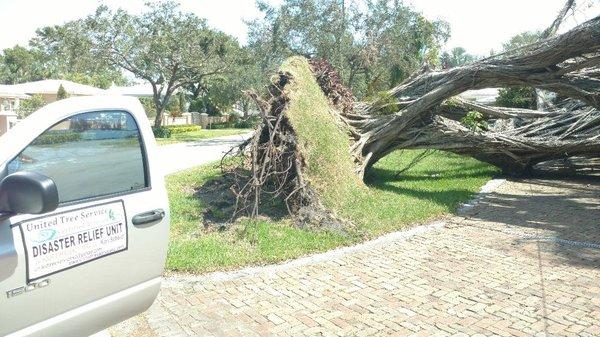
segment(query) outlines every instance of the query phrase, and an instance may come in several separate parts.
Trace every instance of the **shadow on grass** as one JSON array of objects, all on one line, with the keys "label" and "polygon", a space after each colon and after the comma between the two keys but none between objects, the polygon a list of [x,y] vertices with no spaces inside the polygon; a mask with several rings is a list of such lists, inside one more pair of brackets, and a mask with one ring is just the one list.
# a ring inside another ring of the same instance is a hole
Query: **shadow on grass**
[{"label": "shadow on grass", "polygon": [[434,169],[425,169],[422,167],[414,168],[402,174],[398,174],[397,171],[389,168],[375,167],[371,169],[366,178],[367,185],[373,189],[407,196],[422,200],[428,200],[444,207],[450,210],[454,210],[460,203],[467,201],[473,196],[475,191],[465,188],[456,187],[456,181],[467,179],[484,179],[490,176],[491,172],[484,163],[476,163],[467,167],[461,166],[452,166],[444,168]]},{"label": "shadow on grass", "polygon": [[430,191],[404,187],[395,185],[378,183],[369,186],[372,188],[383,191],[391,192],[416,198],[422,200],[427,200],[450,209],[454,209],[462,202],[466,201],[474,195],[473,191],[461,189],[448,189],[437,191]]},{"label": "shadow on grass", "polygon": [[[377,188],[380,185],[385,185],[386,183],[400,181],[406,182],[417,181],[429,181],[437,179],[451,179],[474,178],[488,177],[490,172],[482,170],[474,171],[472,170],[462,171],[455,168],[443,170],[437,170],[433,169],[429,170],[419,170],[417,174],[408,170],[405,174],[398,175],[396,170],[395,170],[385,168],[373,167],[366,177],[366,181],[369,186]],[[480,165],[481,169],[486,165]]]}]

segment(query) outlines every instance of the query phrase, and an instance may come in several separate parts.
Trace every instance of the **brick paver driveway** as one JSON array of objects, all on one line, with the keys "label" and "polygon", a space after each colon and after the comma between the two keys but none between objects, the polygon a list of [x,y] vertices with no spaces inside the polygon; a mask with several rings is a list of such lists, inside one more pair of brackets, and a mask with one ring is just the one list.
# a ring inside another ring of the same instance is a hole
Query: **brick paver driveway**
[{"label": "brick paver driveway", "polygon": [[477,335],[565,335],[600,336],[600,181],[567,181],[529,180],[504,184],[462,215],[444,220],[442,224],[419,227],[409,239],[403,234],[397,234],[353,248],[317,256],[279,266],[250,269],[235,273],[226,273],[195,277],[176,276],[168,278],[158,300],[146,313],[113,328],[112,335],[170,336],[341,335]]}]

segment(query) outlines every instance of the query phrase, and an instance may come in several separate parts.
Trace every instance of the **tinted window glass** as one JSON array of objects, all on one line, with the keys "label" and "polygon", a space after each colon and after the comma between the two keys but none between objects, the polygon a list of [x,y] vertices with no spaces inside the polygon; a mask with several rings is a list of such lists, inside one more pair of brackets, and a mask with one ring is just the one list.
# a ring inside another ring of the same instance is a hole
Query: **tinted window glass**
[{"label": "tinted window glass", "polygon": [[140,189],[147,186],[139,131],[134,119],[129,113],[118,111],[94,112],[80,114],[61,121],[38,137],[14,159],[8,165],[8,174],[18,171],[34,171],[50,177],[55,181],[61,202],[66,202]]}]

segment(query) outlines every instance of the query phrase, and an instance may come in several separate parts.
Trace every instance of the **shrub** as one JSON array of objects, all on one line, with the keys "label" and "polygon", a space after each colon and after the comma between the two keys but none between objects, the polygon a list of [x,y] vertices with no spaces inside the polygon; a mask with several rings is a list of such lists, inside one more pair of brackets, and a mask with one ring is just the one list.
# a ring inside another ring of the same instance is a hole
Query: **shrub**
[{"label": "shrub", "polygon": [[24,118],[28,116],[32,113],[38,110],[47,104],[43,96],[39,94],[34,94],[31,98],[22,100],[20,105],[17,111],[17,113],[20,118]]},{"label": "shrub", "polygon": [[502,88],[499,90],[499,94],[496,100],[496,105],[506,107],[532,109],[536,109],[536,100],[535,89],[528,87],[512,87],[508,88]]},{"label": "shrub", "polygon": [[52,131],[41,135],[31,144],[36,145],[48,145],[65,143],[79,140],[82,138],[80,133],[68,130],[63,131]]},{"label": "shrub", "polygon": [[488,129],[487,123],[484,119],[483,115],[479,112],[475,111],[469,111],[460,121],[461,123],[470,129],[474,131],[484,131]]},{"label": "shrub", "polygon": [[60,85],[57,92],[57,100],[60,100],[68,98],[69,96],[67,92],[61,83]]},{"label": "shrub", "polygon": [[152,127],[152,128],[155,138],[170,138],[172,133],[170,129],[166,127],[161,126],[159,127]]},{"label": "shrub", "polygon": [[173,134],[183,133],[197,131],[201,130],[201,127],[197,125],[187,124],[184,125],[174,125],[166,126],[166,128],[170,130],[172,135]]}]

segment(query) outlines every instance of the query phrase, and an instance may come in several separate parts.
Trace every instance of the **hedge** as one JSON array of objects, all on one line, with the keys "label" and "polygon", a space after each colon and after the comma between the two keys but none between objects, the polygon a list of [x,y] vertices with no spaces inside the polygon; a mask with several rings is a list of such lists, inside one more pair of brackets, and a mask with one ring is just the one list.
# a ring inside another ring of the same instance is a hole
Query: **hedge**
[{"label": "hedge", "polygon": [[169,128],[162,126],[158,127],[152,127],[152,130],[154,134],[155,138],[170,138],[172,134],[172,132]]},{"label": "hedge", "polygon": [[65,131],[54,131],[40,135],[31,145],[48,145],[65,143],[75,141],[81,140],[81,134],[77,132],[67,130]]},{"label": "hedge", "polygon": [[188,124],[184,125],[171,125],[164,127],[171,131],[171,134],[175,134],[182,133],[197,131],[201,130],[201,127],[197,125],[193,125]]}]

